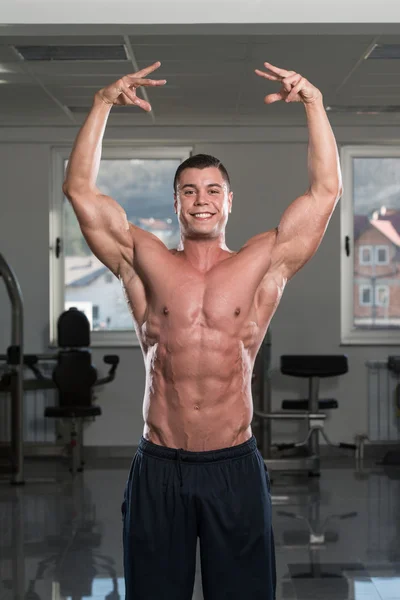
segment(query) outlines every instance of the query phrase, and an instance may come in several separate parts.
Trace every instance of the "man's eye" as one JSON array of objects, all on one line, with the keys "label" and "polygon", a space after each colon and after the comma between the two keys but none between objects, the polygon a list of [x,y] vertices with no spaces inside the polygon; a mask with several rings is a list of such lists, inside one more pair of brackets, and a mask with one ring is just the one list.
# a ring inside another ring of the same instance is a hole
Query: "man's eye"
[{"label": "man's eye", "polygon": [[215,190],[211,190],[209,191],[213,194],[218,194],[219,192],[219,190],[213,189]]},{"label": "man's eye", "polygon": [[191,195],[193,192],[193,190],[188,190],[183,193],[186,195]]}]

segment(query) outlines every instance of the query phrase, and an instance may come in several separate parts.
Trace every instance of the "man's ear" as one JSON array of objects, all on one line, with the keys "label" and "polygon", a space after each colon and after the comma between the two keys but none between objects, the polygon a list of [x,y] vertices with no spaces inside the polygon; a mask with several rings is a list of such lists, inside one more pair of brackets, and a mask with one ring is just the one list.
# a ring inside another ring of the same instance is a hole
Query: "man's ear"
[{"label": "man's ear", "polygon": [[228,198],[229,204],[229,213],[233,212],[232,211],[233,192],[229,192]]},{"label": "man's ear", "polygon": [[175,214],[177,214],[177,196],[175,192],[174,194],[174,206]]}]

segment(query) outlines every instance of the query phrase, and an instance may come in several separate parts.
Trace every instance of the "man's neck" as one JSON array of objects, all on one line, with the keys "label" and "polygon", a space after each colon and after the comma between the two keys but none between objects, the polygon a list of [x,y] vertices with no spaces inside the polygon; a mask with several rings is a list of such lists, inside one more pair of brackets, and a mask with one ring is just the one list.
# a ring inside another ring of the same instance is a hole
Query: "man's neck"
[{"label": "man's neck", "polygon": [[194,268],[202,272],[205,272],[209,270],[224,258],[231,252],[225,243],[225,239],[218,238],[216,239],[188,239],[182,237],[178,250]]}]

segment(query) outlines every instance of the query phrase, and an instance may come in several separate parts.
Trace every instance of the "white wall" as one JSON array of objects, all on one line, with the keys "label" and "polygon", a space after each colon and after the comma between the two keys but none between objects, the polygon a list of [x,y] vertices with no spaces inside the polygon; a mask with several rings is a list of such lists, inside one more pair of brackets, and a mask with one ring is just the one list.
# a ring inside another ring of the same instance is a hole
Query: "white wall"
[{"label": "white wall", "polygon": [[56,2],[49,0],[2,0],[0,16],[2,23],[14,24],[77,23],[138,24],[225,23],[300,23],[394,23],[400,19],[400,8],[397,0],[386,0],[380,3],[366,2],[362,0],[337,0],[333,2],[322,2],[318,0],[282,0],[278,1],[252,0],[203,0],[199,2],[184,0],[151,0],[130,2],[126,0],[69,0],[69,2]]},{"label": "white wall", "polygon": [[[384,358],[395,348],[377,347],[340,347],[340,212],[337,208],[318,253],[288,285],[272,324],[273,346],[273,363],[277,367],[282,353],[348,353],[351,373],[322,385],[322,392],[339,400],[341,410],[333,411],[327,423],[327,433],[334,440],[352,441],[355,434],[367,430],[367,394],[365,360]],[[25,322],[26,352],[47,352],[49,303],[49,253],[48,249],[50,152],[52,146],[72,139],[75,133],[71,130],[6,130],[0,130],[0,171],[1,191],[0,249],[17,273],[25,299]],[[236,250],[252,235],[276,226],[284,209],[296,196],[305,191],[307,185],[306,152],[307,131],[303,129],[213,129],[179,128],[173,137],[188,144],[193,140],[195,151],[213,153],[224,162],[231,175],[234,192],[234,204],[227,231],[227,244]],[[140,348],[94,349],[94,359],[100,369],[103,354],[118,352],[121,359],[117,380],[102,390],[99,399],[104,415],[88,427],[86,437],[87,445],[112,446],[137,445],[143,428],[142,407],[145,376]],[[390,141],[399,137],[400,130],[385,128],[363,129],[348,128],[336,130],[338,140],[347,143]],[[276,374],[273,379],[274,408],[278,408],[282,398],[294,398],[306,391],[306,383]],[[10,337],[10,308],[4,289],[0,285],[0,353],[4,352]],[[172,138],[172,130],[153,128],[148,134],[159,143]],[[127,138],[127,131],[114,129],[108,132],[108,139]],[[140,130],[139,135],[146,140],[148,130]],[[274,429],[281,439],[282,431],[274,424]],[[23,142],[37,138],[37,142]]]}]

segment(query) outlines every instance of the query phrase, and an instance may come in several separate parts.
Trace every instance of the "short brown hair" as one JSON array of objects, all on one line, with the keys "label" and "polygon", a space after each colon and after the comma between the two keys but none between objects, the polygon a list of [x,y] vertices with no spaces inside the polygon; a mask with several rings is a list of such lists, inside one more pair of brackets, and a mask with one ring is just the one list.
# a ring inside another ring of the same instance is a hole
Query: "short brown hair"
[{"label": "short brown hair", "polygon": [[180,164],[175,174],[173,186],[175,194],[176,193],[177,185],[181,174],[185,169],[189,168],[193,168],[202,169],[210,167],[214,167],[218,168],[228,186],[229,191],[230,189],[230,181],[228,173],[221,161],[214,157],[210,155],[202,154],[198,154],[190,157]]}]

